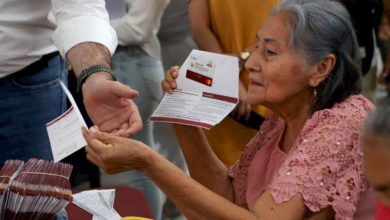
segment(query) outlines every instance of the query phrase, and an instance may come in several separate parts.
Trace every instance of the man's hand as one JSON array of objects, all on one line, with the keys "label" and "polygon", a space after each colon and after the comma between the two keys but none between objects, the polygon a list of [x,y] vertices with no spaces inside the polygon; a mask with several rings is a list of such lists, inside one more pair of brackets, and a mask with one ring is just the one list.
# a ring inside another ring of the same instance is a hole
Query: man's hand
[{"label": "man's hand", "polygon": [[96,73],[88,77],[82,87],[82,91],[85,108],[89,116],[95,125],[99,126],[100,130],[124,137],[130,137],[142,129],[142,121],[137,107],[131,99],[138,96],[138,92],[119,82],[111,80],[111,76],[106,73]]},{"label": "man's hand", "polygon": [[[113,81],[110,74],[103,72],[97,72],[88,77],[82,86],[82,91],[84,103],[88,115],[94,124],[100,127],[100,130],[121,136],[128,137],[133,135],[142,129],[142,121],[137,107],[131,99],[137,96],[138,92],[119,82]],[[69,50],[66,56],[77,77],[82,70],[97,64],[101,64],[111,66],[111,58],[108,49],[103,45],[91,42],[85,42],[75,46]]]}]

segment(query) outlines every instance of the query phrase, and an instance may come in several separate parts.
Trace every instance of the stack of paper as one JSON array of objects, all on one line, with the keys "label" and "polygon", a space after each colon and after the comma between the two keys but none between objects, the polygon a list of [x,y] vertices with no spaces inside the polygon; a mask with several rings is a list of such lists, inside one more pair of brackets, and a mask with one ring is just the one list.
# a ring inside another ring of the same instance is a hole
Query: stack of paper
[{"label": "stack of paper", "polygon": [[19,173],[23,166],[24,162],[19,160],[7,160],[3,166],[0,171],[0,219],[4,219],[5,207],[6,206],[9,189],[9,187],[11,183],[16,177]]},{"label": "stack of paper", "polygon": [[56,163],[52,161],[47,161],[35,159],[30,159],[27,163],[23,165],[23,162],[13,162],[15,167],[9,167],[10,163],[6,162],[2,170],[2,171],[15,170],[11,175],[6,174],[9,172],[1,172],[2,176],[6,177],[10,177],[6,188],[2,188],[4,199],[0,208],[2,210],[1,219],[11,220],[24,219],[38,220],[53,219],[57,213],[58,213],[67,206],[72,199],[72,195],[69,177],[73,166],[63,163]]}]

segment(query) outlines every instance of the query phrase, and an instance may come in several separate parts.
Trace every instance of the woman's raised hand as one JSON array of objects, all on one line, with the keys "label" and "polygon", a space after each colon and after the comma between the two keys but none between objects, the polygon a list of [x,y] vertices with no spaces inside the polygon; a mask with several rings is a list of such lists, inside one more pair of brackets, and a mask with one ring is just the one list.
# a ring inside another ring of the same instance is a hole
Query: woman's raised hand
[{"label": "woman's raised hand", "polygon": [[162,89],[164,93],[167,92],[171,94],[173,91],[173,90],[177,88],[176,79],[178,77],[179,73],[179,66],[174,66],[167,70],[165,74],[165,78],[162,82]]}]

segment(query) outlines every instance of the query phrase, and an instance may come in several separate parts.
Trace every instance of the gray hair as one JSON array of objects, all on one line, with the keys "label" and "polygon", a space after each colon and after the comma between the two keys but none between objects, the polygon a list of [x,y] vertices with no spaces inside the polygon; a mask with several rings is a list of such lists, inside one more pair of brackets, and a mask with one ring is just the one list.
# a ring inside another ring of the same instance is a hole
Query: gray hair
[{"label": "gray hair", "polygon": [[374,112],[370,114],[365,123],[364,129],[364,133],[367,134],[373,134],[388,138],[390,139],[390,97],[388,97],[378,102],[378,103]]},{"label": "gray hair", "polygon": [[316,88],[317,95],[312,106],[312,112],[327,108],[331,108],[335,103],[341,102],[350,96],[361,92],[361,82],[360,61],[358,53],[358,43],[354,28],[349,14],[345,7],[339,2],[334,0],[285,0],[273,9],[271,16],[277,13],[286,12],[289,16],[289,24],[292,30],[292,35],[290,39],[290,45],[292,49],[300,58],[303,65],[308,66],[321,62],[327,55],[332,54],[336,55],[336,63],[334,68],[327,78]]}]

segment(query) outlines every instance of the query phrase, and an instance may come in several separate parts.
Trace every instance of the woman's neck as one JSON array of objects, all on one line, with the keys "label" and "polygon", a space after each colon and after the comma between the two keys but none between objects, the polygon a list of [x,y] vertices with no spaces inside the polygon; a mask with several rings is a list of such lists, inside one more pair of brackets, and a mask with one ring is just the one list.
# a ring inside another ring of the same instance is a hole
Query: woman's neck
[{"label": "woman's neck", "polygon": [[289,111],[283,111],[279,112],[279,116],[283,118],[286,124],[285,130],[283,135],[281,145],[282,143],[282,150],[287,153],[290,150],[294,143],[296,139],[300,134],[308,118],[310,117],[311,113],[311,107],[309,104],[305,104],[298,107],[296,107],[297,106],[296,104],[294,109],[290,109]]},{"label": "woman's neck", "polygon": [[281,147],[284,152],[288,153],[294,144],[296,140],[300,134],[304,126],[306,121],[309,117],[309,115],[304,116],[303,114],[302,116],[297,118],[286,121],[286,126],[283,134],[281,143],[282,145]]}]

